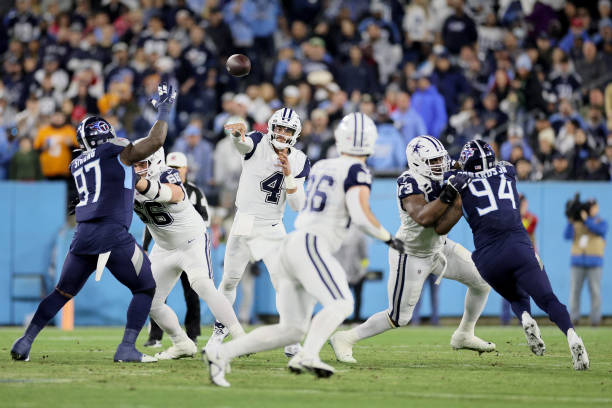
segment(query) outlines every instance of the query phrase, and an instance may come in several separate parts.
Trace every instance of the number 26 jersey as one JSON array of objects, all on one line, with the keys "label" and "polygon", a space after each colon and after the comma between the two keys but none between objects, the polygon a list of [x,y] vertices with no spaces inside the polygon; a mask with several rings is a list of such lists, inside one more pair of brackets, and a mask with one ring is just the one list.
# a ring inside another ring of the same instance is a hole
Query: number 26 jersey
[{"label": "number 26 jersey", "polygon": [[[258,132],[252,132],[247,136],[253,140],[253,149],[242,158],[242,169],[235,203],[239,212],[251,215],[259,219],[274,221],[279,221],[283,218],[286,198],[286,189],[284,183],[284,177],[277,154],[271,144],[269,136]],[[296,179],[307,178],[310,171],[310,163],[305,154],[299,150],[291,148],[288,157],[292,173]]]},{"label": "number 26 jersey", "polygon": [[193,240],[204,237],[206,233],[206,226],[202,218],[196,210],[187,196],[178,171],[167,167],[160,175],[159,179],[160,183],[168,183],[180,186],[185,193],[183,200],[177,203],[163,203],[150,200],[138,192],[135,197],[134,210],[147,226],[156,244],[162,248],[168,250],[178,249],[190,244]]}]

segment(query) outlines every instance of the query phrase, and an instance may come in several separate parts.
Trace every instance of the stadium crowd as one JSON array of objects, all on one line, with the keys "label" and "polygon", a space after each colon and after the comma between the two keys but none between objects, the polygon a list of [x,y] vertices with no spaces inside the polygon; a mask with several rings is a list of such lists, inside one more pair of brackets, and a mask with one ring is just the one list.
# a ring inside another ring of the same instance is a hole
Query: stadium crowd
[{"label": "stadium crowd", "polygon": [[[231,209],[240,173],[240,156],[234,151],[222,128],[227,121],[245,120],[251,129],[265,131],[270,114],[283,105],[295,109],[304,123],[298,145],[312,161],[335,155],[333,125],[346,114],[359,109],[376,120],[379,134],[375,153],[367,163],[379,174],[397,174],[406,166],[405,145],[415,136],[426,133],[442,140],[454,158],[466,141],[479,136],[494,146],[500,158],[514,163],[521,180],[610,180],[612,156],[612,70],[612,26],[610,1],[412,0],[105,0],[18,0],[0,5],[0,58],[0,180],[69,179],[68,167],[76,142],[74,126],[88,114],[101,114],[113,124],[119,136],[134,140],[144,136],[157,116],[149,101],[163,79],[180,89],[165,149],[185,152],[190,162],[190,179],[206,192],[210,202]],[[231,77],[224,68],[226,58],[233,53],[244,53],[252,60],[252,72],[245,78]]]}]

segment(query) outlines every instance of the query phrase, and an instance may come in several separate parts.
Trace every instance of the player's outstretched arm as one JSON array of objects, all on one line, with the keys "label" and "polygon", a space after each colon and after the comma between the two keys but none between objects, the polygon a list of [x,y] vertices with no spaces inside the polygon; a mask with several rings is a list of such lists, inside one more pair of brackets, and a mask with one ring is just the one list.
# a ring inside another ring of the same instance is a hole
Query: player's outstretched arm
[{"label": "player's outstretched arm", "polygon": [[249,137],[245,137],[246,133],[246,127],[244,123],[234,123],[230,124],[226,124],[224,127],[230,134],[233,144],[240,154],[245,155],[249,153],[253,150],[254,146],[253,140]]},{"label": "player's outstretched arm", "polygon": [[401,253],[405,251],[404,246],[402,241],[392,236],[380,223],[372,212],[369,204],[370,190],[367,186],[357,185],[349,188],[346,194],[345,201],[352,221],[363,231],[369,235],[384,242]]},{"label": "player's outstretched arm", "polygon": [[161,83],[158,87],[158,98],[152,101],[153,105],[157,107],[158,113],[157,120],[151,129],[147,137],[137,144],[130,144],[124,148],[120,155],[121,162],[127,165],[132,165],[137,162],[144,160],[159,149],[164,144],[168,129],[168,119],[170,110],[176,99],[176,91],[165,83]]},{"label": "player's outstretched arm", "polygon": [[182,201],[185,196],[184,190],[180,186],[170,183],[161,183],[155,180],[152,181],[145,178],[140,177],[136,184],[136,190],[149,199],[159,202],[165,202],[176,203]]},{"label": "player's outstretched arm", "polygon": [[459,220],[463,216],[462,209],[462,201],[460,196],[458,196],[451,207],[448,208],[443,214],[435,223],[434,229],[437,234],[442,235],[446,235]]}]

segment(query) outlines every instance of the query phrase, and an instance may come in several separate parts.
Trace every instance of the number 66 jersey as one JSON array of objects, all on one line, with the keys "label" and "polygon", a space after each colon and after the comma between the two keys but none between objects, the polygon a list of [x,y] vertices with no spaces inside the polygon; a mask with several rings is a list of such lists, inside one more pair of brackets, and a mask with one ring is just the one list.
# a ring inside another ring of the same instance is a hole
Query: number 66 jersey
[{"label": "number 66 jersey", "polygon": [[[172,250],[185,247],[197,238],[204,239],[206,232],[206,226],[202,218],[195,209],[186,194],[182,201],[176,203],[152,201],[137,192],[135,197],[134,210],[149,229],[156,245],[166,250]],[[178,170],[167,168],[161,172],[158,180],[162,183],[168,183],[177,185],[184,189]]]}]

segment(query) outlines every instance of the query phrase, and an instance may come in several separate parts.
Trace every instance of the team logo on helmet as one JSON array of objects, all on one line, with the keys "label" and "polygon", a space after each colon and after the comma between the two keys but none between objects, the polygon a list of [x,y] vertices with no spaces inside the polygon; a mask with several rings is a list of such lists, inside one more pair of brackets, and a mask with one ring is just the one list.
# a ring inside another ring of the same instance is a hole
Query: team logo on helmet
[{"label": "team logo on helmet", "polygon": [[466,145],[462,150],[460,156],[460,162],[465,163],[469,158],[474,156],[475,149],[472,147],[468,145]]},{"label": "team logo on helmet", "polygon": [[87,125],[88,130],[90,131],[90,135],[106,134],[110,132],[111,130],[109,124],[103,121],[97,121]]}]

